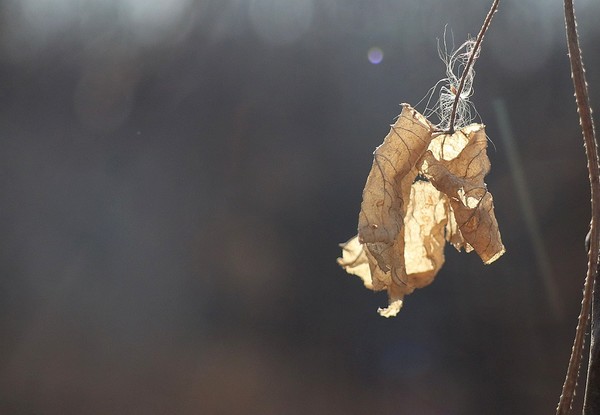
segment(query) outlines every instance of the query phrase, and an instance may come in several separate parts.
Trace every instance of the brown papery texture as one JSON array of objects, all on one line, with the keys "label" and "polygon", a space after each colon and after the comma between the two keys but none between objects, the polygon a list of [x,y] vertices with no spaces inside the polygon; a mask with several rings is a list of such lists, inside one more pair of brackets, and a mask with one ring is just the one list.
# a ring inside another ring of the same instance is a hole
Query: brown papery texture
[{"label": "brown papery texture", "polygon": [[413,182],[418,172],[417,165],[428,147],[432,137],[433,126],[420,114],[407,104],[403,104],[403,109],[398,119],[392,126],[383,143],[375,150],[373,164],[365,185],[359,218],[358,231],[359,241],[365,245],[368,253],[376,260],[370,265],[374,289],[388,289],[391,306],[395,312],[391,310],[380,312],[396,314],[399,309],[404,294],[412,292],[415,288],[408,284],[404,254],[405,238],[404,218],[406,216]]},{"label": "brown papery texture", "polygon": [[483,124],[472,124],[453,134],[441,134],[420,114],[407,104],[403,104],[403,111],[380,146],[375,150],[373,164],[364,189],[357,236],[342,245],[342,257],[337,261],[347,272],[359,276],[367,288],[377,291],[388,290],[389,306],[378,311],[381,315],[387,317],[395,316],[402,307],[404,296],[431,283],[443,264],[445,242],[449,241],[457,250],[464,248],[468,252],[475,250],[487,265],[503,254],[504,250],[494,213],[492,197],[483,181],[491,166],[486,153],[487,141]]},{"label": "brown papery texture", "polygon": [[[487,139],[484,126],[480,124],[472,124],[451,135],[444,134],[436,138],[423,158],[421,171],[437,189],[448,196],[453,214],[463,239],[469,246],[473,248],[486,264],[493,262],[505,252],[494,211],[493,199],[484,182],[484,178],[490,170],[490,164],[487,154]],[[452,158],[448,159],[448,147],[452,147]]]}]

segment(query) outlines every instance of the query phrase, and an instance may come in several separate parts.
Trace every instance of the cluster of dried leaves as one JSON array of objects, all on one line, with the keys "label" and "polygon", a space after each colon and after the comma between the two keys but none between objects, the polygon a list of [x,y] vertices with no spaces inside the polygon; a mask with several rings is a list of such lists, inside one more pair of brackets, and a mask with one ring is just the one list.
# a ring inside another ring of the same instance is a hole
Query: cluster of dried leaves
[{"label": "cluster of dried leaves", "polygon": [[357,235],[342,245],[342,257],[337,261],[347,272],[361,277],[366,287],[375,291],[388,290],[389,307],[377,310],[384,317],[394,317],[401,309],[404,296],[431,283],[444,262],[444,247],[447,240],[458,250],[464,247],[466,252],[475,251],[487,265],[505,253],[494,212],[492,195],[488,191],[483,179],[491,167],[486,151],[487,141],[484,126],[480,124],[471,124],[452,134],[440,133],[427,119],[408,104],[403,104],[402,112],[381,145],[375,150],[373,164],[364,189]]}]

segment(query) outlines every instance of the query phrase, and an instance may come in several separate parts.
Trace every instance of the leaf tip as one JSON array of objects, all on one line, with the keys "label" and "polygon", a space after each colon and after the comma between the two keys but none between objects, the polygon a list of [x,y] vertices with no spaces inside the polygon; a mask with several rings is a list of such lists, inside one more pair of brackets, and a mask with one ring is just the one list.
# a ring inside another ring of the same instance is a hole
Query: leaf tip
[{"label": "leaf tip", "polygon": [[403,305],[403,299],[397,299],[395,300],[390,302],[387,308],[378,308],[377,312],[381,316],[386,318],[395,317],[399,312]]},{"label": "leaf tip", "polygon": [[501,249],[493,255],[488,259],[483,262],[485,263],[483,264],[488,265],[494,262],[503,255],[506,251],[505,247],[503,245]]}]

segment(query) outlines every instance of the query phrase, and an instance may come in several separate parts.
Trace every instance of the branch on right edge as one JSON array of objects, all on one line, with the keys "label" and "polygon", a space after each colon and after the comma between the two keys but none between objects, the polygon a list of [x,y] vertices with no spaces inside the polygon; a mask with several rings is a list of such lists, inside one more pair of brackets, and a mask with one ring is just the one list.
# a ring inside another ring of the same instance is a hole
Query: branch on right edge
[{"label": "branch on right edge", "polygon": [[[567,42],[576,100],[585,146],[591,190],[591,206],[592,214],[589,237],[588,268],[584,285],[584,293],[573,346],[565,380],[557,409],[557,415],[566,415],[570,413],[574,396],[585,340],[585,334],[588,324],[593,293],[593,288],[598,277],[598,269],[600,238],[599,226],[600,216],[600,169],[598,163],[598,152],[585,77],[585,73],[579,45],[573,4],[573,0],[564,0]],[[600,300],[600,292],[595,292],[594,297],[594,309],[592,325],[590,358],[583,415],[591,415],[600,413]]]}]

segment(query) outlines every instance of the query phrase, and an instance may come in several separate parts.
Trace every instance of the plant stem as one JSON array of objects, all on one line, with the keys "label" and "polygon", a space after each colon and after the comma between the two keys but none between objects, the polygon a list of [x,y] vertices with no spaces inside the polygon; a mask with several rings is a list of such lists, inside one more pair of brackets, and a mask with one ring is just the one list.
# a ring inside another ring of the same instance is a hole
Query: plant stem
[{"label": "plant stem", "polygon": [[476,42],[472,50],[466,65],[461,76],[461,78],[455,97],[451,113],[451,117],[447,134],[454,134],[454,124],[458,105],[467,75],[474,62],[476,54],[479,49],[484,36],[498,7],[499,0],[494,0],[494,1],[487,15],[476,39]]},{"label": "plant stem", "polygon": [[[584,285],[584,292],[573,346],[565,380],[557,409],[557,415],[565,415],[570,412],[575,391],[579,369],[582,357],[586,330],[588,323],[594,284],[598,276],[598,258],[600,242],[598,223],[600,219],[600,169],[598,163],[598,152],[585,77],[585,73],[579,46],[574,10],[572,0],[564,0],[567,42],[576,100],[584,141],[586,153],[591,191],[591,206],[592,214],[589,238],[590,244],[588,252],[588,268]],[[586,397],[584,405],[584,414],[590,415],[598,413],[599,405],[598,381],[600,380],[598,354],[599,322],[596,318],[592,326],[592,340]],[[596,304],[595,313],[599,312],[600,299],[595,299]]]}]

